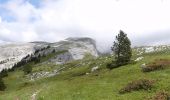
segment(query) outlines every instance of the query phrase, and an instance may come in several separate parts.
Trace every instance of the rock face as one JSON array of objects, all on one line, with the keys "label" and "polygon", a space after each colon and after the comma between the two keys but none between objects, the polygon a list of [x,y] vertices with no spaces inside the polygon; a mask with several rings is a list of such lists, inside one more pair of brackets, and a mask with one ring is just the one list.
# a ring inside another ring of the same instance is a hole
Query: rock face
[{"label": "rock face", "polygon": [[0,48],[0,71],[5,68],[8,69],[12,68],[12,66],[16,63],[20,61],[29,54],[32,54],[34,51],[34,44],[30,43],[16,43],[14,44],[1,45]]},{"label": "rock face", "polygon": [[95,57],[99,56],[98,55],[98,52],[96,48],[96,44],[94,40],[90,38],[68,38],[68,39],[61,41],[53,43],[41,42],[23,43],[17,43],[0,45],[0,71],[2,71],[4,69],[9,69],[13,67],[14,65],[15,64],[19,62],[24,58],[29,55],[33,55],[36,57],[40,55],[47,55],[53,52],[53,51],[57,52],[61,51],[65,51],[65,52],[58,54],[55,55],[55,57],[49,59],[49,61],[53,63],[60,64],[73,60],[83,59],[87,54],[89,54]]},{"label": "rock face", "polygon": [[58,64],[62,64],[69,61],[73,60],[73,58],[70,52],[67,52],[57,55],[54,57],[50,59],[49,58],[49,62],[55,63]]},{"label": "rock face", "polygon": [[137,54],[137,55],[141,55],[145,53],[159,52],[162,51],[170,50],[170,45],[159,45],[157,46],[145,46],[139,47],[135,47],[134,50]]},{"label": "rock face", "polygon": [[61,41],[57,43],[52,44],[51,47],[53,47],[57,50],[68,50],[68,51],[73,59],[76,60],[81,59],[87,54],[91,54],[91,55],[96,57],[98,56],[98,52],[96,48],[96,44],[95,41],[89,38],[69,38],[63,41]]}]

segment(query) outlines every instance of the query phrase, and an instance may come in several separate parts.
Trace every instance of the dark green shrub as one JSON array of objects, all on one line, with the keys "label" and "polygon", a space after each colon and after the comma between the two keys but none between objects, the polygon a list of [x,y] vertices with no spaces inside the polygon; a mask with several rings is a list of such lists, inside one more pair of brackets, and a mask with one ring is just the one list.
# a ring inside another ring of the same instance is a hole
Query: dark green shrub
[{"label": "dark green shrub", "polygon": [[55,48],[52,52],[53,53],[57,52],[56,51]]},{"label": "dark green shrub", "polygon": [[150,90],[152,88],[154,81],[145,79],[139,79],[141,80],[137,80],[133,81],[125,86],[125,87],[120,90],[119,93],[122,94],[133,91],[137,91],[142,89],[146,90]]},{"label": "dark green shrub", "polygon": [[111,69],[119,67],[114,63],[108,63],[106,66],[107,68],[111,70]]},{"label": "dark green shrub", "polygon": [[4,91],[6,88],[6,87],[1,77],[0,80],[0,91]]},{"label": "dark green shrub", "polygon": [[6,77],[8,76],[8,72],[7,69],[5,69],[0,72],[0,76],[1,78]]},{"label": "dark green shrub", "polygon": [[48,45],[47,48],[48,49],[52,46]]},{"label": "dark green shrub", "polygon": [[23,68],[24,73],[27,74],[31,73],[32,71],[32,66],[28,65],[25,65]]}]

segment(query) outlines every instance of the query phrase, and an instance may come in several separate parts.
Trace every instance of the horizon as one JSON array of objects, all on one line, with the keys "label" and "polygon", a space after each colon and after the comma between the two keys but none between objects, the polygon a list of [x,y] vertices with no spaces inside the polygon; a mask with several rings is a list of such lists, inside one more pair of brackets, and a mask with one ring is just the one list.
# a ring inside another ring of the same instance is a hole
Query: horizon
[{"label": "horizon", "polygon": [[36,41],[57,42],[65,39],[71,37],[88,37],[96,40],[98,47],[102,48],[106,50],[110,49],[111,45],[112,45],[116,35],[119,33],[119,30],[123,30],[127,34],[131,41],[133,46],[138,46],[161,45],[165,45],[170,44],[169,35],[170,37],[170,14],[168,14],[170,7],[170,1],[166,0],[132,0],[128,1],[124,0],[75,0],[71,1],[67,0],[21,0],[0,0],[0,43],[9,42],[13,43],[16,42],[29,42]]}]

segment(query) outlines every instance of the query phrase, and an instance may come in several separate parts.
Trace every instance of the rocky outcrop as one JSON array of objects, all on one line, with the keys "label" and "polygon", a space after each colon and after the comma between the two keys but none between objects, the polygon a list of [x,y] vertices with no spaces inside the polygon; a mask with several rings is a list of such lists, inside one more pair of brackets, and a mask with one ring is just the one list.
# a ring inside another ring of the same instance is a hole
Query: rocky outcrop
[{"label": "rocky outcrop", "polygon": [[49,62],[55,63],[58,64],[64,64],[66,62],[73,60],[73,58],[70,52],[64,52],[66,53],[62,53],[58,55],[57,55],[54,57],[50,59],[49,58]]},{"label": "rocky outcrop", "polygon": [[137,55],[141,55],[145,53],[150,53],[164,51],[169,51],[170,49],[170,45],[160,45],[156,46],[148,46],[134,47],[133,49],[136,54],[137,52]]},{"label": "rocky outcrop", "polygon": [[60,50],[68,50],[69,54],[70,53],[74,60],[81,59],[86,55],[84,54],[91,54],[91,55],[96,57],[98,56],[98,52],[96,48],[96,44],[94,40],[90,38],[70,38],[66,39],[66,40],[51,44],[51,47],[54,47],[57,51]]},{"label": "rocky outcrop", "polygon": [[20,61],[29,54],[32,54],[34,51],[34,44],[30,43],[16,43],[14,44],[1,45],[0,48],[0,71],[5,68],[6,69],[12,68],[12,66],[16,63]]},{"label": "rocky outcrop", "polygon": [[140,56],[142,57],[135,58],[137,59],[135,60],[136,62],[141,60],[145,57]]},{"label": "rocky outcrop", "polygon": [[68,51],[63,53],[63,54],[58,55],[51,59],[49,60],[58,64],[64,63],[72,60],[77,60],[82,59],[88,54],[92,55],[92,56],[96,57],[98,56],[98,52],[96,48],[96,44],[94,40],[90,38],[68,38],[68,39],[58,42],[54,43],[53,42],[50,46],[56,50],[54,51],[61,51],[65,50]]},{"label": "rocky outcrop", "polygon": [[36,57],[40,56],[47,55],[53,52],[56,52],[65,51],[59,54],[56,53],[56,55],[48,60],[49,62],[58,64],[62,64],[69,61],[74,60],[82,59],[88,54],[92,55],[92,56],[96,57],[98,56],[98,52],[96,48],[96,44],[94,40],[90,38],[68,38],[68,39],[61,41],[53,43],[44,42],[40,42],[22,43],[16,43],[10,44],[0,45],[0,71],[2,71],[4,69],[8,69],[12,68],[15,64],[23,60],[23,59],[28,60],[32,57]]}]

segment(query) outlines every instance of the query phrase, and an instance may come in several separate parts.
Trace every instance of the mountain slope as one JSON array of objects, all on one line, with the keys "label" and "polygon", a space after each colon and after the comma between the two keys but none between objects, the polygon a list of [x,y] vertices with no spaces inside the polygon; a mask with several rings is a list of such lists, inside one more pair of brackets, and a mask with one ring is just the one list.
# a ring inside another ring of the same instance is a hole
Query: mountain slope
[{"label": "mountain slope", "polygon": [[[18,67],[13,71],[9,72],[9,75],[3,79],[7,87],[6,91],[0,92],[0,100],[11,100],[15,99],[24,100],[128,100],[153,100],[149,98],[154,96],[158,93],[162,91],[170,92],[170,68],[168,67],[164,69],[146,73],[142,71],[141,65],[153,62],[156,59],[170,59],[170,52],[168,46],[165,48],[158,46],[156,47],[159,49],[149,50],[151,52],[146,52],[148,49],[146,48],[157,48],[153,46],[147,47],[139,47],[133,49],[133,55],[132,59],[137,61],[136,62],[110,70],[105,67],[114,59],[113,55],[102,55],[98,56],[98,53],[95,46],[95,41],[91,39],[87,38],[71,38],[55,43],[35,42],[29,43],[25,46],[24,44],[23,47],[26,48],[29,44],[28,51],[33,50],[33,57],[40,57],[40,61],[38,63],[32,62],[27,62],[26,65],[33,66],[32,73],[25,75],[22,69],[25,65]],[[119,91],[130,82],[135,81],[142,79],[154,80],[154,86],[149,90],[142,90],[134,91],[124,94],[119,94]],[[23,49],[16,49],[16,44],[14,49],[9,57],[13,56],[15,50],[19,55],[18,51]],[[29,60],[31,56],[27,57],[24,58]],[[2,54],[8,54],[7,52]],[[30,50],[29,48],[34,48]],[[5,51],[10,51],[9,49]],[[12,47],[11,45],[8,47]],[[16,58],[19,56],[15,56]],[[22,54],[26,55],[25,53]]]},{"label": "mountain slope", "polygon": [[89,54],[95,57],[99,56],[98,55],[98,50],[97,52],[95,41],[89,38],[68,38],[66,40],[54,43],[41,42],[23,43],[12,44],[2,45],[0,47],[0,71],[3,69],[8,69],[12,68],[15,64],[21,61],[26,57],[27,59],[26,58],[27,62],[31,57],[35,57],[47,55],[53,52],[66,51],[68,52],[63,52],[63,54],[57,55],[53,58],[51,58],[51,62],[59,64],[64,63],[68,61],[81,59],[87,54]]},{"label": "mountain slope", "polygon": [[28,54],[32,54],[34,51],[34,47],[35,45],[31,43],[27,43],[23,44],[19,43],[17,44],[13,44],[1,45],[0,48],[0,71],[5,68],[8,69],[13,68],[11,67],[15,65],[14,64],[22,60],[22,58],[26,57]]},{"label": "mountain slope", "polygon": [[[170,68],[169,68],[148,73],[144,73],[140,67],[144,63],[148,63],[153,61],[156,59],[170,59],[170,53],[159,53],[155,54],[151,54],[141,55],[145,58],[135,63],[124,66],[111,70],[106,69],[106,65],[114,59],[110,56],[102,56],[97,58],[89,57],[77,61],[73,61],[59,66],[57,65],[52,66],[47,64],[39,65],[33,68],[34,71],[39,68],[43,68],[40,70],[46,70],[47,66],[49,68],[58,68],[65,67],[60,72],[60,73],[55,76],[48,78],[43,78],[38,80],[30,81],[31,80],[26,78],[28,77],[23,75],[25,74],[19,69],[13,72],[10,72],[8,77],[4,78],[4,81],[7,85],[7,90],[0,95],[0,99],[10,100],[13,99],[29,100],[35,97],[38,100],[128,100],[148,100],[149,98],[154,96],[157,92],[164,91],[170,92]],[[145,90],[134,91],[129,93],[123,94],[119,94],[119,90],[123,87],[130,82],[139,79],[146,79],[155,80],[154,87],[153,85],[152,89],[147,91]],[[96,70],[92,71],[93,68],[97,68]],[[42,67],[46,65],[46,67]],[[136,59],[136,57],[133,58]]]}]

